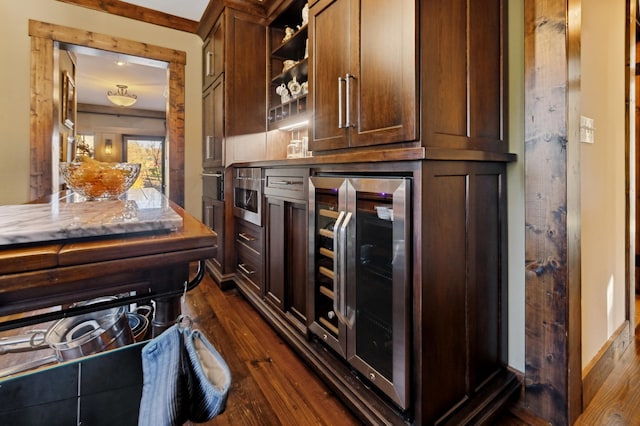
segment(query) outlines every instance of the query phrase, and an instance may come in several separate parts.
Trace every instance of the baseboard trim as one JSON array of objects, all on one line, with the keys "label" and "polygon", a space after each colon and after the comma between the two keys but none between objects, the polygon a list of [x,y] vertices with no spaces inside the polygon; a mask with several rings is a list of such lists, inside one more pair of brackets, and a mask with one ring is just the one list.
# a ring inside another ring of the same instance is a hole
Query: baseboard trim
[{"label": "baseboard trim", "polygon": [[629,321],[625,321],[614,333],[603,346],[598,353],[583,371],[583,411],[591,402],[595,394],[615,367],[621,356],[628,347],[632,337]]}]

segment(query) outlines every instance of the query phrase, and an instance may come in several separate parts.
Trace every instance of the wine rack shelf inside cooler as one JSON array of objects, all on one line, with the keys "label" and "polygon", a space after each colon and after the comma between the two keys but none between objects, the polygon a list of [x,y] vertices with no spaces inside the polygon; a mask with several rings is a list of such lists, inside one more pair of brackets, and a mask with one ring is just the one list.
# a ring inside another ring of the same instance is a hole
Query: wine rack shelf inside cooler
[{"label": "wine rack shelf inside cooler", "polygon": [[335,240],[334,229],[335,223],[339,216],[339,211],[321,207],[318,211],[318,219],[320,226],[317,232],[319,239],[319,246],[317,252],[316,278],[317,286],[316,284],[317,321],[326,330],[333,335],[337,337],[339,333],[339,329],[337,325],[337,319],[333,311],[334,289],[333,290],[334,270],[334,254]]}]

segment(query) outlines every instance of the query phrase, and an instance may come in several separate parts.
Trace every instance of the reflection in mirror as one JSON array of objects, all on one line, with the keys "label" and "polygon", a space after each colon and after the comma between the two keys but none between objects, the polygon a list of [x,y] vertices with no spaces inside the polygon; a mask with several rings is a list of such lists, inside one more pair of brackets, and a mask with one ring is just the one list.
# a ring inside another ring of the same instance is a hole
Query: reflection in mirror
[{"label": "reflection in mirror", "polygon": [[51,153],[58,153],[59,149],[54,149],[52,145],[60,146],[60,79],[57,68],[60,58],[58,45],[71,44],[97,49],[108,49],[113,53],[165,62],[168,76],[168,86],[166,102],[166,112],[157,112],[165,116],[166,152],[167,169],[166,180],[166,191],[170,199],[180,206],[184,206],[184,99],[186,52],[103,34],[38,21],[29,20],[29,33],[31,40],[32,71],[30,137],[31,166],[30,171],[30,198],[35,199],[51,194],[54,190],[52,178],[55,169],[57,176],[57,166],[60,156]]},{"label": "reflection in mirror", "polygon": [[[167,64],[166,62],[63,43],[60,47],[60,67],[62,72],[73,75],[76,89],[77,111],[73,113],[75,125],[67,129],[63,122],[60,126],[61,132],[60,161],[74,161],[78,155],[85,155],[103,162],[116,162],[131,161],[125,148],[125,134],[139,135],[140,139],[166,140],[166,110],[168,85]],[[134,187],[144,187],[148,185],[163,191],[163,177],[166,172],[164,157],[158,158],[154,154],[150,160],[136,159],[143,164],[143,172]],[[124,100],[131,100],[130,105],[124,106],[116,106],[108,95],[114,93],[113,87],[127,87],[118,92],[131,95]],[[153,169],[157,179],[149,178],[149,169]],[[87,146],[87,138],[91,135],[91,147]],[[65,189],[63,181],[60,189]],[[162,155],[165,150],[157,151]]]}]

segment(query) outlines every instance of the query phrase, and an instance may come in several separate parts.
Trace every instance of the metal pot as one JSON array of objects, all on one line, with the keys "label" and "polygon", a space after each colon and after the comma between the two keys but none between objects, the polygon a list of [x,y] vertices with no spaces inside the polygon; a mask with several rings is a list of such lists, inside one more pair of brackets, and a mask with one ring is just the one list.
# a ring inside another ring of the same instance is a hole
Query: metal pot
[{"label": "metal pot", "polygon": [[45,357],[3,369],[0,369],[0,378],[22,372],[45,365],[70,360],[97,353],[110,349],[118,348],[134,342],[134,338],[129,323],[127,313],[121,308],[110,309],[62,319],[53,324],[47,331],[44,337],[45,344],[34,345],[31,341],[33,350],[48,346],[54,350],[55,355]]},{"label": "metal pot", "polygon": [[134,342],[133,336],[126,313],[116,309],[116,313],[111,310],[101,311],[62,319],[56,322],[48,331],[45,338],[50,347],[54,350],[59,361],[65,361],[123,346]]}]

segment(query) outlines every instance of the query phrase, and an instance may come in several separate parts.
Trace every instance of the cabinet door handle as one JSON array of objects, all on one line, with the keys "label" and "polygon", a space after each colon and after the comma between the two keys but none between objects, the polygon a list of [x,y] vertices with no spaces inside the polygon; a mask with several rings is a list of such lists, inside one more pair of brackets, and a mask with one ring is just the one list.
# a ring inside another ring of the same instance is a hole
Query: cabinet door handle
[{"label": "cabinet door handle", "polygon": [[208,135],[207,135],[205,139],[205,158],[207,159],[211,158],[211,144],[212,136]]},{"label": "cabinet door handle", "polygon": [[223,175],[220,173],[201,173],[201,176],[206,177],[214,177],[221,178]]},{"label": "cabinet door handle", "polygon": [[351,91],[350,78],[355,80],[355,76],[351,74],[347,73],[345,78],[346,86],[346,109],[345,128],[354,127],[356,126],[350,122],[351,114],[351,107],[350,96],[351,98],[350,91]]},{"label": "cabinet door handle", "polygon": [[244,233],[242,232],[238,234],[238,236],[246,241],[252,242],[250,241],[256,241],[256,238],[250,237],[252,236],[248,236]]},{"label": "cabinet door handle", "polygon": [[342,82],[347,82],[342,77],[338,77],[338,128],[341,129],[343,128],[343,124],[342,120],[343,116],[342,93]]},{"label": "cabinet door handle", "polygon": [[207,52],[206,65],[206,76],[210,77],[211,75],[212,77],[212,66],[211,62],[212,62],[213,53],[210,51]]},{"label": "cabinet door handle", "polygon": [[238,269],[239,269],[244,273],[248,275],[251,275],[255,273],[255,271],[251,271],[246,268],[245,264],[238,264]]}]

